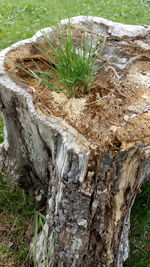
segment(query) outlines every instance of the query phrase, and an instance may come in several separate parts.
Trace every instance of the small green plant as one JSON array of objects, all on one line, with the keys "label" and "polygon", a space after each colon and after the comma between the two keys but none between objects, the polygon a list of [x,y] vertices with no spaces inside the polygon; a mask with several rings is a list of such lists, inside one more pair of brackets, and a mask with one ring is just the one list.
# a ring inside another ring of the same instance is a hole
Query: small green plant
[{"label": "small green plant", "polygon": [[36,211],[34,215],[35,225],[33,241],[33,255],[34,267],[38,266],[37,265],[37,261],[36,257],[37,253],[38,246],[37,248],[38,240],[38,234],[41,230],[42,231],[43,239],[44,244],[43,244],[45,247],[45,263],[44,267],[47,267],[48,265],[49,260],[51,256],[54,245],[56,239],[55,232],[52,233],[52,237],[51,242],[48,246],[48,241],[46,232],[44,228],[45,223],[48,224],[49,224],[49,222],[47,218],[42,214],[40,212]]},{"label": "small green plant", "polygon": [[48,71],[43,71],[34,60],[35,69],[26,68],[19,66],[17,67],[24,69],[29,75],[38,80],[38,82],[43,84],[52,90],[59,92],[64,92],[67,96],[69,98],[73,96],[79,97],[82,94],[86,94],[90,89],[93,85],[96,72],[105,66],[104,62],[99,65],[96,64],[96,59],[101,56],[105,47],[105,39],[99,38],[95,43],[85,34],[81,40],[80,44],[76,45],[72,33],[70,29],[65,31],[65,33],[60,31],[58,34],[58,40],[53,45],[44,32],[42,33],[49,47],[45,49],[43,46],[39,47],[35,46],[46,59],[46,61],[42,61],[45,65]]}]

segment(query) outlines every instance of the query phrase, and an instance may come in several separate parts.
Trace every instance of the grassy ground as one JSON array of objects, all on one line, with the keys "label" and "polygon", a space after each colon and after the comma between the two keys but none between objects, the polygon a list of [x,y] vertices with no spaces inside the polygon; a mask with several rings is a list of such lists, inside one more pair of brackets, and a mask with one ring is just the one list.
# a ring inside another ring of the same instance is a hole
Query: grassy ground
[{"label": "grassy ground", "polygon": [[130,240],[130,256],[129,258],[124,265],[124,266],[129,267],[150,267],[150,181],[147,181],[143,184],[141,192],[137,197],[131,213],[131,219]]},{"label": "grassy ground", "polygon": [[38,239],[38,232],[43,229],[44,232],[43,226],[47,219],[44,215],[44,211],[39,210],[33,198],[33,194],[31,192],[27,194],[24,189],[12,180],[7,178],[7,179],[0,173],[0,266],[3,267],[37,267],[35,259],[32,260],[29,255],[29,245],[32,239],[34,241],[34,247],[33,256],[36,257],[36,246]]},{"label": "grassy ground", "polygon": [[31,196],[25,194],[24,190],[22,189],[16,184],[12,181],[5,181],[1,174],[0,177],[0,213],[1,217],[0,222],[0,266],[5,267],[9,267],[29,266],[29,244],[30,240],[33,235],[34,231],[34,222],[35,206],[33,203]]},{"label": "grassy ground", "polygon": [[[100,16],[115,21],[130,24],[150,24],[150,0],[64,0],[35,0],[0,0],[0,50],[20,40],[31,37],[36,31],[42,28],[57,24],[60,19],[80,15],[89,15]],[[14,267],[24,266],[27,264],[28,254],[28,245],[33,229],[29,226],[34,224],[32,224],[34,212],[34,206],[30,198],[24,195],[24,191],[16,187],[15,191],[18,196],[9,194],[9,203],[18,200],[11,209],[0,193],[1,217],[2,219],[0,223],[1,238],[0,247],[1,245],[0,266]],[[131,248],[130,257],[124,265],[130,267],[150,267],[150,249],[149,245],[150,241],[150,182],[146,182],[143,187],[142,193],[137,197],[136,202],[132,209],[131,223],[130,242]],[[10,185],[8,185],[2,181],[2,177],[0,177],[0,188],[7,192]],[[0,142],[3,138],[3,121],[0,117]],[[23,201],[24,205],[20,210],[19,206]],[[12,196],[16,199],[12,201]],[[1,266],[2,259],[3,262]]]},{"label": "grassy ground", "polygon": [[150,24],[150,4],[149,0],[81,0],[42,0],[44,1],[39,0],[33,1],[35,0],[0,0],[0,49],[1,49],[15,42],[25,38],[30,37],[38,30],[44,27],[56,24],[60,19],[80,15],[89,15],[100,16],[114,21],[121,22],[129,24]]}]

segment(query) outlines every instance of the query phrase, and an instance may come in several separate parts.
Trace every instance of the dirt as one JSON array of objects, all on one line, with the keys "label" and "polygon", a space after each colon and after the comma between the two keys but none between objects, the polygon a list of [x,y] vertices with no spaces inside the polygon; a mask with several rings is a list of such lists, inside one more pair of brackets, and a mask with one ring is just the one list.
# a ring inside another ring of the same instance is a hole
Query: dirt
[{"label": "dirt", "polygon": [[[29,68],[34,69],[35,65],[33,62],[33,58],[41,69],[47,71],[45,64],[42,63],[40,53],[39,55],[32,45],[27,45],[24,50],[20,48],[12,50],[7,56],[5,63],[6,70],[11,74],[16,83],[23,83],[27,85],[27,90],[33,97],[33,101],[37,111],[47,115],[51,115],[62,118],[75,128],[90,141],[95,144],[102,147],[113,145],[116,148],[122,145],[122,150],[133,142],[137,142],[149,138],[149,133],[150,111],[147,106],[150,106],[150,59],[149,55],[140,56],[139,52],[126,47],[121,50],[119,57],[131,58],[132,53],[138,58],[132,63],[130,67],[120,70],[113,64],[109,64],[95,75],[94,84],[93,88],[88,92],[90,93],[84,95],[80,93],[78,98],[74,97],[68,99],[64,93],[58,93],[49,89],[41,84],[36,80],[30,77],[27,73],[22,70],[17,68],[14,63],[18,62]],[[112,43],[108,44],[109,49],[112,45]],[[103,61],[107,61],[105,57]],[[145,111],[146,106],[148,110]]]}]

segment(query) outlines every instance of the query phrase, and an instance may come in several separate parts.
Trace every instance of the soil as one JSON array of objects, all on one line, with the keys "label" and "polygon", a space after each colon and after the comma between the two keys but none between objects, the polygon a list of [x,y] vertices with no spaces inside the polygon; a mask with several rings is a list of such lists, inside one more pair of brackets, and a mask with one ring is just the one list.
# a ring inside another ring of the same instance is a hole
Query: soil
[{"label": "soil", "polygon": [[[62,118],[75,128],[91,142],[99,146],[104,147],[106,144],[115,146],[115,150],[121,143],[122,149],[133,142],[137,142],[142,139],[149,138],[149,126],[150,116],[149,112],[150,108],[150,57],[144,53],[144,55],[129,46],[119,50],[119,57],[128,59],[128,61],[132,54],[138,60],[134,60],[128,67],[129,68],[120,69],[114,64],[109,64],[95,75],[94,85],[88,94],[80,94],[78,98],[73,97],[68,99],[64,93],[58,93],[49,89],[42,85],[36,80],[30,77],[25,71],[18,69],[14,63],[22,64],[28,68],[33,69],[35,68],[34,60],[41,70],[48,71],[42,61],[45,60],[42,55],[37,52],[31,44],[25,47],[14,49],[9,52],[5,61],[5,69],[9,72],[16,83],[23,83],[27,85],[26,90],[33,95],[33,102],[34,102],[37,112]],[[109,49],[117,44],[114,42],[108,40],[108,45]],[[107,61],[104,55],[103,61]]]}]

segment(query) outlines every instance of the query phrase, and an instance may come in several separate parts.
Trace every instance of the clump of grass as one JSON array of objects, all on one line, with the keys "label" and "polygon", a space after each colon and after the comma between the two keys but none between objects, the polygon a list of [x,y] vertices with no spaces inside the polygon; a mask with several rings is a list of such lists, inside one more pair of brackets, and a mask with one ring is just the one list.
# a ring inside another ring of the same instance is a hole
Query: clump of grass
[{"label": "clump of grass", "polygon": [[42,33],[48,46],[49,47],[45,49],[42,45],[41,47],[37,47],[41,54],[46,58],[46,62],[43,61],[49,71],[44,71],[40,68],[36,62],[34,62],[35,66],[34,71],[27,67],[26,71],[29,75],[38,80],[38,82],[43,84],[52,90],[59,92],[64,92],[67,96],[69,98],[74,96],[78,97],[82,94],[87,94],[94,84],[94,80],[96,72],[105,66],[104,62],[99,65],[96,64],[96,59],[101,56],[105,47],[105,40],[102,40],[102,37],[93,43],[92,39],[85,34],[81,39],[80,44],[76,45],[71,31],[69,28],[65,33],[59,32],[57,41],[54,46],[49,39],[43,31]]}]

